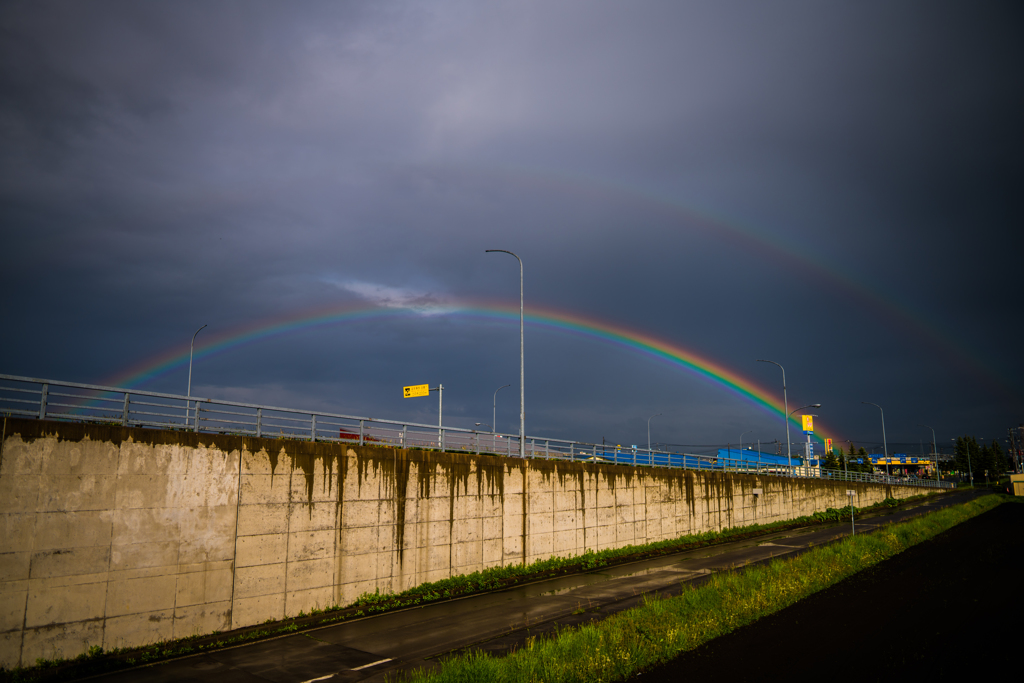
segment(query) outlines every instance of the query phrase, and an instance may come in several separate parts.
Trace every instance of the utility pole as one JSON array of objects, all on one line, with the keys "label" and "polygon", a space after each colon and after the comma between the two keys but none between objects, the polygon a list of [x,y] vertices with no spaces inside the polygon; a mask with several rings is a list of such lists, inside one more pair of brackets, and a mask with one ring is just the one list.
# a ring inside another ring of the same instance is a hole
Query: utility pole
[{"label": "utility pole", "polygon": [[443,407],[443,386],[440,382],[437,387],[429,388],[429,391],[437,391],[439,398],[439,442],[438,440],[439,449],[444,450],[442,419]]},{"label": "utility pole", "polygon": [[[205,324],[195,332],[190,343],[189,371],[188,376],[187,394],[186,415],[186,427],[189,427],[189,411],[191,384],[192,366],[194,343],[196,337],[201,330],[208,326]],[[196,412],[196,423],[198,419],[197,410]]]}]

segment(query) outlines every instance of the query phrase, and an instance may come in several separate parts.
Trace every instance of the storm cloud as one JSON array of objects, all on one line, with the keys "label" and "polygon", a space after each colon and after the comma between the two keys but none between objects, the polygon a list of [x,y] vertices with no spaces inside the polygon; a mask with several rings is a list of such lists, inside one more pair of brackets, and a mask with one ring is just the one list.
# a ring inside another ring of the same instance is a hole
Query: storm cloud
[{"label": "storm cloud", "polygon": [[[875,403],[885,406],[889,441],[917,444],[929,423],[944,441],[964,433],[991,440],[1024,420],[1021,288],[1024,18],[1014,3],[668,2],[514,2],[485,3],[6,2],[0,10],[0,213],[4,287],[0,372],[105,384],[187,343],[198,326],[209,324],[196,341],[327,311],[379,307],[392,314],[296,328],[197,359],[193,394],[425,422],[437,419],[433,401],[404,400],[401,385],[444,382],[446,423],[461,427],[490,421],[494,389],[512,383],[498,398],[498,430],[517,430],[518,330],[514,321],[457,314],[461,301],[518,306],[518,263],[484,249],[509,249],[524,259],[525,305],[591,319],[671,343],[737,373],[781,398],[781,375],[763,357],[785,365],[791,407],[820,402],[819,420],[829,431],[864,446],[882,440]],[[533,325],[526,329],[527,432],[586,441],[646,444],[647,418],[656,412],[654,442],[704,445],[784,438],[783,422],[712,382],[593,337]],[[183,394],[188,369],[179,366],[139,385]]]}]

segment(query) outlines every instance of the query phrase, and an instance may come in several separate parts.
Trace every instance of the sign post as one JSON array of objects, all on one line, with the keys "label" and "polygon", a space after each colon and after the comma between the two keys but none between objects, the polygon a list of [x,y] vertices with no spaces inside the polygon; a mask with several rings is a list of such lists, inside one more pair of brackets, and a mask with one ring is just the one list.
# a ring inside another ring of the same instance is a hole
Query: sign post
[{"label": "sign post", "polygon": [[811,441],[811,436],[813,433],[813,419],[814,415],[806,414],[802,415],[801,414],[803,431],[807,437],[806,448],[806,455],[807,459],[806,466],[810,468],[813,455],[813,445]]},{"label": "sign post", "polygon": [[430,391],[438,391],[439,397],[439,424],[438,443],[440,450],[444,451],[443,429],[442,425],[443,405],[443,385],[439,383],[438,387],[434,388],[429,387],[429,384],[413,385],[403,387],[403,397],[407,398],[428,396]]},{"label": "sign post", "polygon": [[847,490],[846,492],[848,496],[851,513],[851,535],[855,535],[854,514],[853,498],[855,491],[853,490]]}]

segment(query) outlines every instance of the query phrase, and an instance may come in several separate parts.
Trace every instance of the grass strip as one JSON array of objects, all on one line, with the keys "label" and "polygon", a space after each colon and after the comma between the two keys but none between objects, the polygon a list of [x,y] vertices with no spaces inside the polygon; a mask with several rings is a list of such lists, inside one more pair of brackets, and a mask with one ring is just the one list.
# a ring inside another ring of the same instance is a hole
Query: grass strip
[{"label": "grass strip", "polygon": [[442,661],[440,669],[404,672],[388,679],[410,683],[463,683],[478,682],[553,683],[619,681],[665,662],[684,652],[790,605],[994,507],[1005,501],[1002,495],[989,495],[870,533],[857,535],[794,557],[712,576],[709,581],[669,599],[649,598],[641,606],[611,616],[604,620],[564,630],[553,637],[528,640],[526,646],[505,657],[494,657],[477,651]]},{"label": "grass strip", "polygon": [[[225,632],[197,635],[135,647],[105,650],[97,645],[75,658],[38,659],[35,666],[6,670],[0,667],[0,682],[20,683],[69,680],[244,644],[381,613],[508,588],[542,580],[739,540],[748,539],[787,530],[849,519],[850,511],[848,507],[819,511],[807,516],[765,524],[756,524],[682,536],[674,539],[587,552],[577,556],[547,558],[530,563],[496,567],[420,585],[399,593],[365,593],[349,606],[334,605],[278,620]],[[863,514],[888,510],[925,498],[927,493],[900,500],[889,498],[865,508],[853,508],[859,519]]]}]

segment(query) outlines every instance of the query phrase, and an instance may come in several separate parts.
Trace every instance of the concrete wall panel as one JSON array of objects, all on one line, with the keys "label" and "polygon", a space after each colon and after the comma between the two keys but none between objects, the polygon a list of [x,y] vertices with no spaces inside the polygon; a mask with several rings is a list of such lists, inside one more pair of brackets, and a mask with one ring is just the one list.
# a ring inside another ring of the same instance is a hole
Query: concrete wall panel
[{"label": "concrete wall panel", "polygon": [[230,629],[231,604],[229,600],[210,602],[192,605],[175,607],[173,619],[173,638],[180,638]]},{"label": "concrete wall panel", "polygon": [[6,585],[0,584],[0,633],[9,632],[19,629],[23,624],[26,613],[26,605],[28,594],[28,581],[22,581]]},{"label": "concrete wall panel", "polygon": [[107,584],[100,582],[82,585],[58,585],[36,584],[28,591],[26,609],[24,615],[25,625],[28,629],[57,623],[68,623],[84,621],[103,614],[106,597]]},{"label": "concrete wall panel", "polygon": [[12,584],[20,581],[29,579],[32,553],[28,551],[20,552],[0,552],[0,584]]},{"label": "concrete wall panel", "polygon": [[403,450],[378,446],[352,447],[338,444],[7,419],[0,460],[0,665],[32,664],[36,658],[75,657],[94,645],[121,647],[250,625],[354,600],[363,593],[399,591],[424,583],[491,567],[654,541],[730,526],[771,522],[846,504],[845,489],[854,488],[857,506],[926,492],[917,488],[795,480],[716,472],[700,472]]},{"label": "concrete wall panel", "polygon": [[18,655],[25,665],[33,665],[39,659],[70,658],[87,651],[91,646],[99,645],[107,649],[108,645],[104,643],[104,619],[89,619],[45,626],[35,628],[27,627],[23,632]]}]

